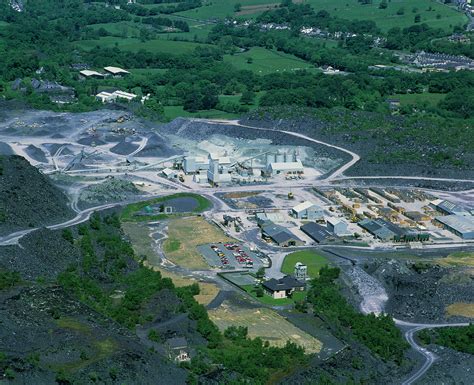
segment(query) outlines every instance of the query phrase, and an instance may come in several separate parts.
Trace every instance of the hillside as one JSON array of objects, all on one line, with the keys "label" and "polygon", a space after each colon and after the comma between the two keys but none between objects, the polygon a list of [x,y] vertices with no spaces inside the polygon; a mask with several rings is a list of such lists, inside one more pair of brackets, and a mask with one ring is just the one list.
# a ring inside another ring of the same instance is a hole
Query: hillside
[{"label": "hillside", "polygon": [[24,158],[17,156],[0,156],[0,235],[30,227],[37,227],[52,224],[73,217],[73,212],[68,206],[68,199],[59,189],[52,185],[50,181],[35,168],[28,163]]}]

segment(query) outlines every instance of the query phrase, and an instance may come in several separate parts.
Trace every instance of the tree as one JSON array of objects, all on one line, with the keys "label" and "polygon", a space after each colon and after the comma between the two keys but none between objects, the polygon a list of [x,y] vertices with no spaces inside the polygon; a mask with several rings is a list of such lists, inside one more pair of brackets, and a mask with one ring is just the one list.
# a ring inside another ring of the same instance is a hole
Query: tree
[{"label": "tree", "polygon": [[418,15],[415,15],[414,19],[414,23],[420,23],[421,19],[421,15],[420,14],[416,14]]},{"label": "tree", "polygon": [[255,291],[257,297],[259,297],[259,298],[264,296],[264,292],[262,287],[260,285]]},{"label": "tree", "polygon": [[240,101],[241,104],[247,104],[245,105],[253,104],[254,98],[255,98],[255,94],[253,91],[246,89],[242,94]]},{"label": "tree", "polygon": [[234,6],[234,12],[236,12],[236,13],[241,11],[242,7],[241,3],[236,3]]},{"label": "tree", "polygon": [[262,279],[265,275],[265,269],[264,267],[260,267],[256,273],[256,277],[260,279]]},{"label": "tree", "polygon": [[388,5],[386,0],[382,0],[379,5],[379,9],[385,9],[389,6]]}]

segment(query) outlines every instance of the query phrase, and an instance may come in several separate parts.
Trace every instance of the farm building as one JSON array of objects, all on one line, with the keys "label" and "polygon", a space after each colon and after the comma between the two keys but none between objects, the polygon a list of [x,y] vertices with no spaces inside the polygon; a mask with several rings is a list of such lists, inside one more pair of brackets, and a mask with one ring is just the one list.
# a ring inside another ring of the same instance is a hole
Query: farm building
[{"label": "farm building", "polygon": [[351,235],[351,233],[348,229],[348,224],[338,218],[330,217],[327,220],[327,230],[337,236],[344,236]]},{"label": "farm building", "polygon": [[327,241],[333,239],[334,237],[325,227],[313,222],[310,222],[300,227],[301,230],[312,239],[318,243],[322,243]]},{"label": "farm building", "polygon": [[292,277],[287,275],[282,278],[278,279],[273,278],[267,281],[262,284],[264,291],[275,299],[281,299],[289,297],[296,291],[304,291],[305,287],[304,283]]},{"label": "farm building", "polygon": [[262,227],[262,238],[271,240],[280,246],[284,247],[293,246],[300,246],[304,245],[304,242],[286,228],[280,225],[279,225],[273,223],[269,223]]},{"label": "farm building", "polygon": [[89,70],[85,69],[87,70],[81,70],[79,73],[81,78],[86,79],[94,78],[97,79],[101,79],[105,77],[105,75],[96,71]]},{"label": "farm building", "polygon": [[474,239],[474,216],[452,215],[448,215],[446,216],[441,216],[434,218],[437,222],[443,225],[443,227],[455,234],[464,239]]},{"label": "farm building", "polygon": [[137,96],[137,95],[118,90],[117,91],[111,92],[107,92],[103,91],[96,95],[96,98],[102,102],[103,103],[110,103],[114,102],[118,99],[127,100],[125,101],[130,101],[138,97]]},{"label": "farm building", "polygon": [[321,207],[316,205],[309,201],[306,201],[300,204],[299,204],[292,209],[292,214],[295,218],[299,219],[314,220],[320,220],[324,219],[324,211]]},{"label": "farm building", "polygon": [[130,74],[130,72],[118,67],[108,66],[103,69],[109,74],[115,77],[120,77],[125,76]]}]

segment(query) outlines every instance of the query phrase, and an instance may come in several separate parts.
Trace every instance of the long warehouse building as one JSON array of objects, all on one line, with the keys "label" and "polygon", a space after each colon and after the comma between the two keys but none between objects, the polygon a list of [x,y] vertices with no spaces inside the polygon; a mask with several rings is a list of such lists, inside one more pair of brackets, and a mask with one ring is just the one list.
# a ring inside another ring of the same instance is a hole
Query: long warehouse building
[{"label": "long warehouse building", "polygon": [[443,227],[462,238],[468,240],[474,240],[474,216],[452,215],[448,215],[446,216],[439,216],[435,218],[437,222],[443,225]]}]

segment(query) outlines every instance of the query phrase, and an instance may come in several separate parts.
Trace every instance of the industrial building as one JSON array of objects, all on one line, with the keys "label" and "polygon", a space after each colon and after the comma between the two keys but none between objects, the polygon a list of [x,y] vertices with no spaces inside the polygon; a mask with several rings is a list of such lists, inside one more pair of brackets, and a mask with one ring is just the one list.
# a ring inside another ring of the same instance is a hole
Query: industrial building
[{"label": "industrial building", "polygon": [[348,224],[338,218],[330,217],[327,220],[327,230],[337,236],[346,236],[351,235],[351,233],[348,229]]},{"label": "industrial building", "polygon": [[231,162],[230,158],[226,157],[219,158],[209,153],[209,167],[207,172],[208,182],[212,185],[218,185],[224,183],[230,183],[232,180],[231,172],[230,168]]},{"label": "industrial building", "polygon": [[193,174],[200,171],[207,171],[209,168],[209,161],[208,157],[200,156],[193,157],[189,156],[184,157],[183,165],[183,169],[186,174]]},{"label": "industrial building", "polygon": [[265,239],[271,240],[279,246],[283,247],[294,246],[303,246],[304,242],[286,228],[280,225],[269,223],[262,227],[262,237]]},{"label": "industrial building", "polygon": [[460,206],[446,200],[438,199],[431,202],[430,202],[429,206],[433,208],[439,212],[443,214],[450,215],[460,215],[465,216],[470,214],[467,210]]},{"label": "industrial building", "polygon": [[376,238],[385,241],[405,242],[416,241],[429,241],[429,234],[423,233],[419,233],[408,230],[400,227],[392,223],[387,221],[380,218],[374,219],[364,219],[357,224]]},{"label": "industrial building", "polygon": [[298,219],[309,220],[324,220],[324,211],[321,207],[316,205],[309,201],[306,201],[300,204],[299,204],[293,208],[291,213],[294,217]]},{"label": "industrial building", "polygon": [[293,277],[287,275],[285,277],[278,279],[273,278],[267,281],[262,284],[264,291],[275,299],[281,299],[289,297],[296,291],[304,291],[305,287],[305,283],[301,282]]},{"label": "industrial building", "polygon": [[312,239],[318,243],[323,243],[330,240],[334,239],[334,237],[325,227],[318,224],[314,222],[310,222],[300,227],[301,230]]},{"label": "industrial building", "polygon": [[304,173],[304,168],[302,162],[297,157],[296,153],[292,154],[288,154],[286,153],[282,154],[278,153],[279,154],[266,154],[266,167],[264,173],[268,176],[272,176],[280,174],[285,174],[300,175]]},{"label": "industrial building", "polygon": [[454,215],[449,215],[445,216],[441,216],[434,218],[437,222],[443,225],[443,227],[462,238],[463,239],[470,240],[474,239],[474,216]]}]

